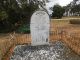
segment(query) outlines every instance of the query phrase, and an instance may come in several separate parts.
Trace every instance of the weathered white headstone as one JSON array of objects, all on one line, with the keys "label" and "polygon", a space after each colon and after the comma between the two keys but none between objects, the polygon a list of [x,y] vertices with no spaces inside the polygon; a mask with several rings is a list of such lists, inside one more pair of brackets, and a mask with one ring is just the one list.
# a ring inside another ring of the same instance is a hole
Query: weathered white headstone
[{"label": "weathered white headstone", "polygon": [[50,22],[49,15],[44,11],[41,10],[34,12],[31,18],[31,21],[30,25],[31,33],[32,43],[31,41],[32,46],[38,45],[42,45],[49,44],[49,34]]}]

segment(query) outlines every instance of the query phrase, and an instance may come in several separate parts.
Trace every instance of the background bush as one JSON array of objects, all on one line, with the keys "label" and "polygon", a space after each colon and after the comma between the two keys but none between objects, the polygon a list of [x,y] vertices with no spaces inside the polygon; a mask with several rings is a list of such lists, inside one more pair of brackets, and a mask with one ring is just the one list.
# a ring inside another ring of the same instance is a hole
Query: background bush
[{"label": "background bush", "polygon": [[20,33],[30,33],[30,25],[29,24],[25,24],[21,26],[17,29],[17,31],[15,32]]},{"label": "background bush", "polygon": [[63,14],[65,11],[65,9],[59,5],[54,5],[53,10],[52,17],[55,18],[62,18]]},{"label": "background bush", "polygon": [[80,24],[80,19],[71,19],[70,22],[70,24]]},{"label": "background bush", "polygon": [[[21,26],[20,30],[21,29],[21,33],[23,30],[24,32],[28,32],[29,30],[28,28],[25,28],[25,26],[23,26],[24,23],[29,24],[30,23],[30,18],[33,12],[38,9],[38,4],[37,3],[34,3],[34,1],[32,0],[27,1],[27,0],[10,0],[10,1],[9,0],[0,0],[0,33],[9,33],[10,32],[16,31],[17,28],[19,28]],[[18,4],[19,2],[20,4]],[[27,20],[25,21],[25,20]],[[23,22],[25,22],[23,23]],[[24,20],[25,19],[25,20]],[[23,27],[22,26],[23,26]],[[27,30],[26,29],[27,29]]]}]

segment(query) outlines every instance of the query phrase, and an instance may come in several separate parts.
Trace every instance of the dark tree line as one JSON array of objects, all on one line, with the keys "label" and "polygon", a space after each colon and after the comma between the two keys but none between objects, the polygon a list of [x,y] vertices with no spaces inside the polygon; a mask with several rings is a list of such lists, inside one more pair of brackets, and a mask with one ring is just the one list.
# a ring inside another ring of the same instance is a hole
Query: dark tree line
[{"label": "dark tree line", "polygon": [[15,29],[16,29],[16,28],[19,24],[20,23],[24,22],[25,21],[27,23],[29,23],[31,14],[38,8],[38,5],[33,2],[35,1],[31,0],[0,0],[0,32],[4,31],[5,29],[5,32],[11,31]]},{"label": "dark tree line", "polygon": [[65,11],[64,7],[62,7],[59,5],[53,5],[55,6],[51,9],[53,10],[52,17],[55,18],[62,18],[63,14]]},{"label": "dark tree line", "polygon": [[80,0],[73,0],[72,2],[65,7],[65,12],[68,13],[69,12],[68,16],[69,15],[74,16],[80,16]]},{"label": "dark tree line", "polygon": [[38,1],[40,1],[40,3],[45,5],[46,2],[50,2],[47,0],[0,0],[0,32],[5,31],[6,32],[13,31],[19,26],[22,24],[26,23],[27,24],[31,23],[30,22],[30,18],[33,12],[39,8],[39,6],[37,5],[39,5]]},{"label": "dark tree line", "polygon": [[[20,26],[20,25],[25,23],[28,24],[30,23],[30,18],[33,12],[39,8],[39,6],[37,5],[39,5],[38,1],[40,1],[40,5],[41,4],[45,5],[46,2],[49,2],[49,0],[0,0],[0,32],[5,31],[6,32],[13,31]],[[71,14],[76,15],[76,14],[80,15],[80,3],[77,2],[80,0],[73,0],[71,3],[64,7],[62,7],[59,5],[53,5],[55,6],[51,9],[53,10],[52,17],[62,18],[61,17],[63,16],[64,12],[68,12],[68,10]]]},{"label": "dark tree line", "polygon": [[63,16],[80,16],[80,0],[72,0],[74,1],[70,2],[71,3],[66,6],[61,7],[60,5],[54,5],[52,8],[53,14],[52,12],[52,17],[57,18],[61,18]]}]

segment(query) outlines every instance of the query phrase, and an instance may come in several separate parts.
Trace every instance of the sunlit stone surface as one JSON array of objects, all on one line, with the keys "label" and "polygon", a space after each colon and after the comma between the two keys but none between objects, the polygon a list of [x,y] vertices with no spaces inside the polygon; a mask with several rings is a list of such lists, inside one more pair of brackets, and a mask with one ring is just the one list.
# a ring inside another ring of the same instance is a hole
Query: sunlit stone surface
[{"label": "sunlit stone surface", "polygon": [[36,45],[42,45],[49,44],[49,35],[50,21],[49,16],[45,11],[39,10],[35,12],[34,12],[31,18],[30,27],[32,40],[31,45],[35,46]]},{"label": "sunlit stone surface", "polygon": [[45,45],[41,46],[43,45],[39,46],[29,46],[23,45],[25,46],[20,45],[15,47],[13,54],[10,59],[11,60],[80,60],[80,56],[79,56],[76,54],[70,49],[66,46],[60,41],[55,42],[52,46],[52,44],[50,45]]}]

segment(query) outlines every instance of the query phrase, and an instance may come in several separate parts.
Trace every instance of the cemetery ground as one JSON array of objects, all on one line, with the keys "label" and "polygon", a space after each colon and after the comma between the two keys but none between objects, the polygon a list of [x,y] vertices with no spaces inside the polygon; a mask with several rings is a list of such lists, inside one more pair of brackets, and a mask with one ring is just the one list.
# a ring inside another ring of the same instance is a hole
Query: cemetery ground
[{"label": "cemetery ground", "polygon": [[[70,20],[73,18],[64,18],[62,19],[51,19],[50,35],[50,43],[54,44],[56,41],[61,41],[66,45],[74,52],[80,56],[80,25],[74,24],[70,24]],[[31,40],[31,38],[30,34],[19,34],[13,33],[10,33],[6,34],[0,34],[0,57],[3,57],[3,60],[9,60],[9,58],[11,55],[15,46],[19,44],[30,44]],[[80,18],[76,18],[79,19],[80,19]],[[76,19],[75,17],[74,19]]]}]

